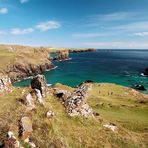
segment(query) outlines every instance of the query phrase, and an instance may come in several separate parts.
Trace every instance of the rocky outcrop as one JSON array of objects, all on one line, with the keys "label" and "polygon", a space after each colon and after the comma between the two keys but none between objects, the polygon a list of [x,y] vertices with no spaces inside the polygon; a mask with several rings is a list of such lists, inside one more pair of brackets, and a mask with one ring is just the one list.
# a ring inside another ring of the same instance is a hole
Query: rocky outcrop
[{"label": "rocky outcrop", "polygon": [[47,70],[52,70],[50,69],[54,68],[54,65],[47,61],[46,63],[38,64],[40,65],[33,64],[29,64],[21,63],[23,64],[17,63],[13,65],[8,66],[6,70],[5,69],[5,73],[11,78],[12,83],[23,79],[31,76],[36,76],[34,75],[40,74]]},{"label": "rocky outcrop", "polygon": [[19,123],[19,137],[25,140],[29,138],[30,137],[33,130],[32,127],[32,123],[29,117],[25,116],[26,117],[22,117]]},{"label": "rocky outcrop", "polygon": [[87,52],[93,52],[97,50],[93,48],[89,48],[87,49],[69,49],[69,52],[72,53]]},{"label": "rocky outcrop", "polygon": [[55,60],[62,61],[70,59],[69,58],[69,51],[67,50],[60,50],[62,51],[58,51],[58,55],[52,59]]},{"label": "rocky outcrop", "polygon": [[60,99],[64,105],[66,109],[68,114],[71,116],[76,116],[81,115],[85,117],[93,116],[93,112],[91,108],[87,103],[88,93],[91,88],[92,84],[90,83],[82,83],[75,91],[71,92],[64,90],[59,90],[57,91],[56,89],[56,94],[55,92],[56,97],[60,98]]},{"label": "rocky outcrop", "polygon": [[3,143],[3,146],[1,147],[8,148],[19,148],[20,147],[20,143],[14,135],[15,134],[11,131],[8,131],[7,136]]},{"label": "rocky outcrop", "polygon": [[31,82],[31,88],[35,90],[36,94],[40,101],[41,97],[45,97],[47,92],[47,88],[45,76],[43,75],[38,75],[34,77]]},{"label": "rocky outcrop", "polygon": [[146,90],[144,86],[139,84],[135,85],[134,86],[135,89],[145,91]]},{"label": "rocky outcrop", "polygon": [[32,90],[31,89],[30,93],[26,94],[22,93],[25,95],[20,99],[20,102],[26,106],[28,111],[30,111],[36,108],[36,104],[39,103],[39,104],[44,105],[44,98],[46,97],[48,90],[46,83],[45,76],[43,75],[38,75],[34,77],[31,82],[31,86]]},{"label": "rocky outcrop", "polygon": [[144,75],[147,76],[148,76],[148,67],[147,67],[144,72]]},{"label": "rocky outcrop", "polygon": [[0,96],[4,95],[4,94],[12,92],[12,86],[10,78],[8,76],[1,73],[0,74]]}]

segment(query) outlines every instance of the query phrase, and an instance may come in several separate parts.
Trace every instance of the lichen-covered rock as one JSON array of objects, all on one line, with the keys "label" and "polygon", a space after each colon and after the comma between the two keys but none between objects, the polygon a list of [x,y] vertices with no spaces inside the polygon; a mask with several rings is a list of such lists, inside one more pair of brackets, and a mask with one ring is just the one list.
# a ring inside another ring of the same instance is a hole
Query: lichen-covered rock
[{"label": "lichen-covered rock", "polygon": [[91,83],[82,83],[71,95],[65,102],[64,104],[68,113],[70,116],[74,116],[81,115],[86,117],[93,116],[93,114],[92,110],[87,103],[88,93],[88,92],[91,88]]},{"label": "lichen-covered rock", "polygon": [[28,110],[33,110],[35,107],[35,103],[31,93],[30,93],[26,95],[21,99],[21,102],[27,106]]},{"label": "lichen-covered rock", "polygon": [[30,119],[31,118],[24,116],[26,117],[22,117],[19,123],[19,135],[22,139],[26,140],[25,139],[29,138],[33,130],[32,127],[32,123]]},{"label": "lichen-covered rock", "polygon": [[67,111],[70,116],[76,116],[81,115],[85,117],[93,116],[93,112],[91,108],[87,103],[88,93],[88,92],[91,88],[92,84],[90,82],[86,83],[86,82],[78,86],[78,88],[72,92],[70,92],[66,90],[56,90],[55,92],[55,96],[59,98],[60,98],[60,99],[64,105]]},{"label": "lichen-covered rock", "polygon": [[3,147],[6,148],[20,148],[20,143],[16,138],[14,135],[15,134],[11,131],[8,131],[7,136],[8,137],[4,140]]},{"label": "lichen-covered rock", "polygon": [[10,78],[8,76],[1,73],[0,74],[0,96],[4,95],[4,94],[12,92],[12,86]]},{"label": "lichen-covered rock", "polygon": [[38,75],[34,77],[31,82],[31,88],[34,89],[39,90],[43,98],[44,97],[45,97],[47,92],[47,88],[45,76],[43,75]]}]

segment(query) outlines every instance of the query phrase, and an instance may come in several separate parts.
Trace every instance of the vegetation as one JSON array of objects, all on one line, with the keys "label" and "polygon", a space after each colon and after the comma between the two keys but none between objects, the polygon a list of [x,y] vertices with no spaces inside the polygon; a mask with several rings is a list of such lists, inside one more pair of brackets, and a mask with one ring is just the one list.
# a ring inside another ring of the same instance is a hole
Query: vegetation
[{"label": "vegetation", "polygon": [[[95,112],[99,113],[101,115],[86,119],[87,118],[82,117],[69,117],[60,101],[56,98],[50,93],[45,99],[45,105],[44,107],[38,104],[36,110],[31,112],[25,112],[25,106],[20,103],[19,99],[23,96],[22,91],[29,92],[29,88],[14,88],[13,93],[0,98],[0,137],[1,141],[5,138],[7,129],[11,128],[17,136],[18,127],[17,123],[19,119],[23,116],[27,114],[32,119],[33,125],[33,130],[31,140],[35,143],[37,147],[75,147],[94,147],[99,148],[103,147],[128,148],[146,148],[148,143],[147,137],[148,135],[148,120],[147,116],[148,112],[148,96],[138,93],[135,98],[130,89],[120,86],[113,84],[101,84],[93,84],[92,89],[89,94],[88,102]],[[110,122],[115,124],[117,127],[117,131],[114,132],[107,128],[103,127],[103,125]],[[55,116],[50,119],[46,117],[46,113],[49,109],[55,111]],[[55,87],[71,91],[73,90],[73,88],[59,84],[56,84]]]}]

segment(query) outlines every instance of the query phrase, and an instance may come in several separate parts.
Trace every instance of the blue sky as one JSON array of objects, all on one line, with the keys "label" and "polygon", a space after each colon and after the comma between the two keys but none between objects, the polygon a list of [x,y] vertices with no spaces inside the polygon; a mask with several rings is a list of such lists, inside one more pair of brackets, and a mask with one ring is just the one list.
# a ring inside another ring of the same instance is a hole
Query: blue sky
[{"label": "blue sky", "polygon": [[148,49],[148,0],[0,0],[0,44],[18,44],[36,46],[66,47],[83,47],[106,48],[135,48]]}]

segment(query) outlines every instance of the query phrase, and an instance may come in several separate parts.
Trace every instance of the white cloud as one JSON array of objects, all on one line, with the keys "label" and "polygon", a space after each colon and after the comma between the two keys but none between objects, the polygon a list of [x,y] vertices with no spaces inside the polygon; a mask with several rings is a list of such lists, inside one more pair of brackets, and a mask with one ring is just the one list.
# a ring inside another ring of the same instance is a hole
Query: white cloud
[{"label": "white cloud", "polygon": [[11,30],[11,34],[16,35],[21,35],[28,34],[34,32],[34,29],[32,28],[22,29],[18,28],[14,28]]},{"label": "white cloud", "polygon": [[148,36],[148,32],[138,32],[133,34],[136,36],[142,36],[140,37]]},{"label": "white cloud", "polygon": [[40,30],[41,31],[46,31],[52,29],[56,29],[61,27],[61,24],[59,22],[55,21],[45,21],[47,22],[42,22],[37,25],[36,24],[36,28]]},{"label": "white cloud", "polygon": [[30,0],[20,0],[20,3],[23,4],[28,2]]},{"label": "white cloud", "polygon": [[122,42],[85,42],[81,44],[86,47],[86,46],[89,47],[97,48],[102,49],[100,48],[105,49],[148,49],[148,42],[138,42],[140,43],[132,41],[130,42],[124,42],[120,41]]},{"label": "white cloud", "polygon": [[8,13],[8,9],[6,8],[0,8],[0,14],[7,14]]}]

